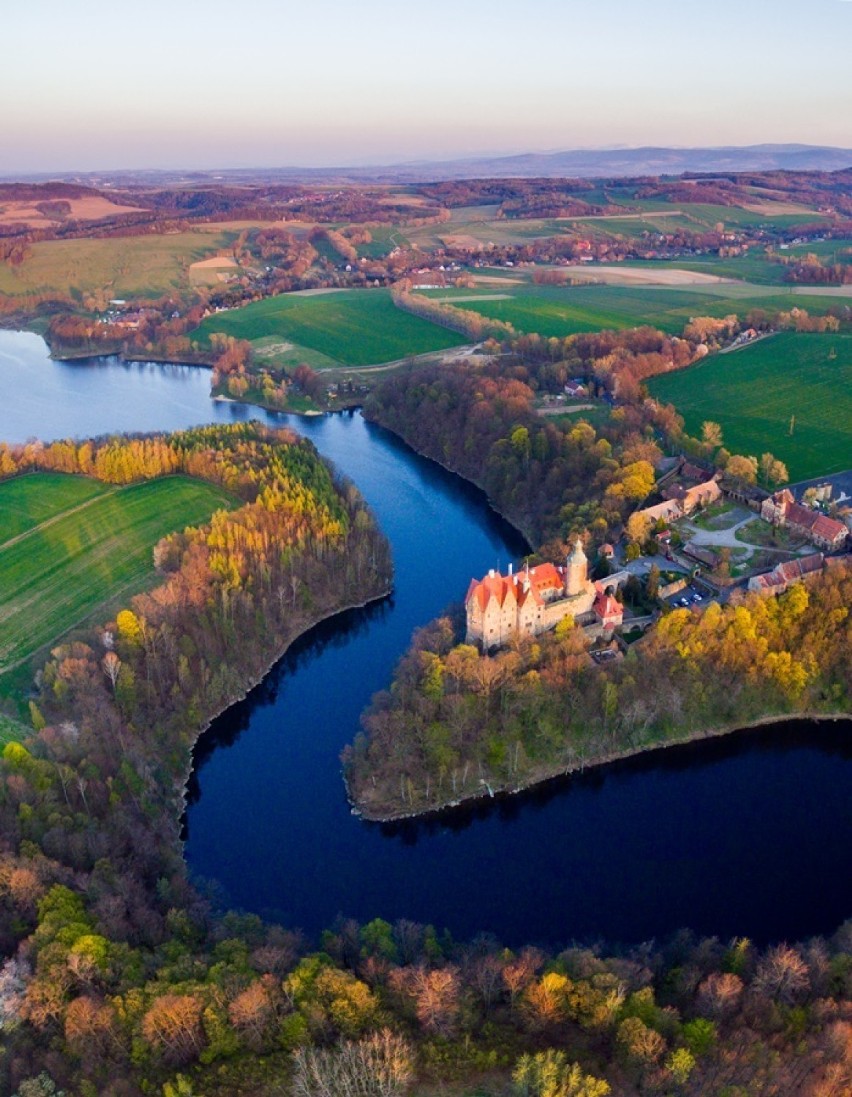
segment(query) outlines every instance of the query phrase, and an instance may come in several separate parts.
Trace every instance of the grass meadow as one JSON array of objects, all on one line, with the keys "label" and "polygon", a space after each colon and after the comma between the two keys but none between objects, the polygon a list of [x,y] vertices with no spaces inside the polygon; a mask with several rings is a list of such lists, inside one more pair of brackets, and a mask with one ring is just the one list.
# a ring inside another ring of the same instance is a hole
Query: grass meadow
[{"label": "grass meadow", "polygon": [[190,286],[188,267],[194,262],[214,255],[236,238],[236,230],[216,230],[118,238],[53,240],[33,243],[31,254],[19,268],[0,263],[0,294],[13,297],[36,293],[54,293],[79,299],[90,293],[105,291],[112,297],[157,297],[172,291],[187,292]]},{"label": "grass meadow", "polygon": [[203,342],[215,331],[253,342],[275,338],[318,353],[334,364],[353,367],[374,365],[460,345],[464,340],[459,334],[397,309],[391,300],[389,291],[382,289],[358,289],[318,294],[288,294],[265,299],[242,308],[208,316],[192,336]]},{"label": "grass meadow", "polygon": [[212,484],[179,475],[119,488],[75,476],[37,472],[0,483],[0,674],[13,667],[87,618],[92,612],[119,596],[125,597],[144,589],[154,574],[152,548],[167,533],[205,522],[215,510],[239,505],[235,498]]},{"label": "grass meadow", "polygon": [[[852,335],[781,333],[733,352],[714,355],[685,370],[650,379],[648,388],[657,399],[674,405],[684,417],[687,432],[698,436],[705,419],[721,423],[725,446],[732,452],[759,455],[768,450],[786,463],[793,482],[852,468]],[[792,435],[789,423],[796,416]]]}]

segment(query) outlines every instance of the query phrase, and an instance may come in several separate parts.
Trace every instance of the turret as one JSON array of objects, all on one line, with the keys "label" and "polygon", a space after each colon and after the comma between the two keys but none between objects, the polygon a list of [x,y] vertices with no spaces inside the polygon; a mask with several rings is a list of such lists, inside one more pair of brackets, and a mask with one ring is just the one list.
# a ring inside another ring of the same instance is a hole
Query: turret
[{"label": "turret", "polygon": [[584,591],[588,580],[588,561],[579,537],[575,541],[574,549],[567,558],[565,574],[565,595],[569,597],[577,595]]}]

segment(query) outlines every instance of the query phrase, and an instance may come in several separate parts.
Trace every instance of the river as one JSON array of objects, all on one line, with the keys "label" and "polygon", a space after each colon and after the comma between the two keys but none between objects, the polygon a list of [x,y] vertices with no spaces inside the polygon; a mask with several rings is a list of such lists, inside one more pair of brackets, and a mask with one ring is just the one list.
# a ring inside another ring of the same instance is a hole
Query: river
[{"label": "river", "polygon": [[848,841],[852,784],[852,723],[790,723],[651,754],[501,801],[483,803],[438,820],[387,826],[366,824],[350,814],[340,776],[339,753],[358,731],[358,716],[374,691],[385,686],[414,629],[463,596],[471,576],[520,556],[524,541],[490,510],[480,494],[353,413],[306,420],[210,400],[208,372],[190,367],[124,364],[108,359],[73,364],[52,362],[39,337],[0,331],[0,438],[85,436],[119,430],[175,429],[203,422],[255,418],[294,426],[354,480],[376,512],[393,546],[397,582],[391,599],[328,621],[298,641],[251,695],[219,718],[198,746],[186,823],[186,854],[191,872],[218,900],[317,934],[339,915],[360,920],[409,918],[446,928],[461,939],[486,930],[513,947],[525,941],[556,945],[575,939],[641,940],[689,926],[701,934],[746,935],[760,943],[831,931],[852,912],[852,844]]}]

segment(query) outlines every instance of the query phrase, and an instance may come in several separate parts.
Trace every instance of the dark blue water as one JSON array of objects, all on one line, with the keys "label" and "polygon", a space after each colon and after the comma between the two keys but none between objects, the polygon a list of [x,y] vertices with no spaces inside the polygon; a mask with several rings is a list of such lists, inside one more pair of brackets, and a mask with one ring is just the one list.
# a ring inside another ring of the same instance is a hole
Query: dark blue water
[{"label": "dark blue water", "polygon": [[[340,778],[338,752],[357,732],[359,715],[373,691],[385,686],[414,629],[464,594],[470,575],[515,558],[524,550],[521,540],[487,508],[481,495],[353,414],[310,420],[288,419],[355,481],[375,510],[393,545],[397,584],[391,600],[328,621],[300,640],[248,699],[220,717],[199,745],[187,823],[187,858],[193,874],[211,881],[220,900],[317,933],[340,915],[360,919],[405,917],[446,927],[461,938],[489,929],[509,944],[603,938],[631,941],[664,934],[686,925],[702,933],[747,935],[760,943],[831,931],[852,912],[852,844],[848,841],[852,784],[852,723],[784,725],[651,755],[435,821],[380,827],[351,816]],[[171,429],[201,422],[255,416],[279,423],[287,418],[209,400],[207,372],[182,367],[124,366],[108,360],[80,365],[50,363],[40,339],[0,333],[0,381],[16,397],[0,405],[0,437],[84,435],[118,429]]]}]

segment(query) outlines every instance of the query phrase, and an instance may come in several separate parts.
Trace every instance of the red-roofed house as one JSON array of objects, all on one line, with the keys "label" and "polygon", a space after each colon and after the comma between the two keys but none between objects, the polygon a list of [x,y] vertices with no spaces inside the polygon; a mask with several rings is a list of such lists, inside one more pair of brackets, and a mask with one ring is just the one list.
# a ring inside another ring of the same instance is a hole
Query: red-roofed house
[{"label": "red-roofed house", "polygon": [[610,631],[621,626],[623,619],[623,606],[612,596],[605,594],[599,594],[593,605],[594,613],[605,630]]},{"label": "red-roofed house", "polygon": [[767,591],[777,594],[783,593],[794,583],[814,574],[821,572],[825,564],[825,559],[821,553],[816,553],[808,556],[786,561],[776,566],[772,571],[752,577],[748,583],[748,590],[753,591]]},{"label": "red-roofed house", "polygon": [[784,526],[828,551],[836,551],[842,549],[845,543],[848,531],[844,523],[798,504],[789,489],[784,489],[763,502],[761,509],[761,517],[773,525]]}]

